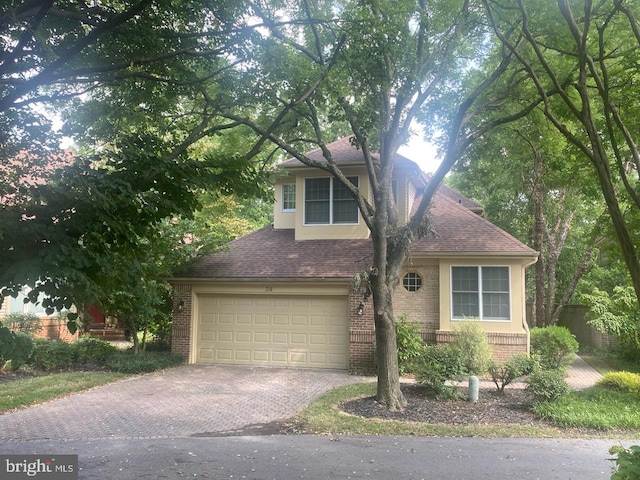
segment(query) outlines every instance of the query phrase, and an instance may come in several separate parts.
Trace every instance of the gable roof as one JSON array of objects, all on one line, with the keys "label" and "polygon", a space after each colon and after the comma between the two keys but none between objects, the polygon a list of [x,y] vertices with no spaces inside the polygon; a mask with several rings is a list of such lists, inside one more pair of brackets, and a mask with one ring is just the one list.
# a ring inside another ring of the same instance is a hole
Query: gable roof
[{"label": "gable roof", "polygon": [[[372,243],[370,239],[349,240],[312,240],[296,241],[294,229],[275,230],[271,225],[228,243],[228,250],[201,257],[183,271],[175,275],[176,278],[198,278],[253,279],[257,280],[276,279],[347,279],[371,265],[372,253]],[[432,226],[437,236],[416,239],[410,248],[413,257],[482,256],[496,256],[536,258],[536,252],[490,222],[438,191],[431,210]]]}]

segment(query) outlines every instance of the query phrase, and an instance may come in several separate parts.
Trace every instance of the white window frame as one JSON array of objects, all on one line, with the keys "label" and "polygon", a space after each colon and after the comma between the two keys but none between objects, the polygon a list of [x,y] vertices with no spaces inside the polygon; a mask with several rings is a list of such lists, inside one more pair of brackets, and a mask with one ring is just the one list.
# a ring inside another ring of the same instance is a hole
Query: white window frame
[{"label": "white window frame", "polygon": [[[353,222],[334,222],[334,182],[337,181],[334,177],[308,177],[304,179],[303,218],[303,226],[316,226],[339,225],[359,225],[360,221],[360,212],[356,202],[357,221]],[[329,179],[329,223],[307,223],[306,214],[306,206],[307,202],[306,198],[307,192],[307,180],[311,180],[314,179]],[[360,179],[358,175],[347,175],[348,180],[349,179],[357,178],[358,186],[360,185]]]},{"label": "white window frame", "polygon": [[[450,316],[452,321],[462,321],[474,319],[478,319],[485,322],[512,322],[512,296],[511,267],[508,265],[451,265],[450,270]],[[508,275],[508,292],[489,292],[492,293],[508,293],[508,318],[484,317],[483,295],[484,294],[482,268],[506,268]],[[454,316],[454,307],[453,272],[455,268],[476,268],[478,275],[478,317],[468,317]]]},{"label": "white window frame", "polygon": [[[281,197],[282,201],[282,205],[281,212],[296,212],[296,183],[286,183],[282,185],[282,193]],[[286,200],[287,194],[291,195],[289,194],[293,193],[293,208],[286,208],[286,204],[287,204]],[[293,192],[286,192],[288,186],[293,188]]]},{"label": "white window frame", "polygon": [[19,292],[18,297],[8,296],[3,300],[8,303],[7,313],[32,313],[40,317],[47,317],[46,309],[42,305],[43,294],[41,294],[39,298],[39,302],[37,305],[30,302],[24,303],[24,299],[27,298],[30,288],[26,287]]}]

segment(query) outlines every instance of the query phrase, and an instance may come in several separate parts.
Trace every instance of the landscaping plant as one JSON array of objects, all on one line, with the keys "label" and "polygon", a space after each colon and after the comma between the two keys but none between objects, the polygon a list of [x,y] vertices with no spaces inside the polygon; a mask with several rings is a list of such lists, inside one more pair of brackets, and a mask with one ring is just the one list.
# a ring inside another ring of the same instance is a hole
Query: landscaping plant
[{"label": "landscaping plant", "polygon": [[566,327],[551,325],[553,326],[539,327],[532,328],[530,334],[531,354],[538,360],[542,368],[546,370],[559,370],[564,372],[574,359],[579,347],[579,345],[574,336]]},{"label": "landscaping plant", "polygon": [[41,318],[32,313],[13,312],[3,318],[2,324],[14,332],[21,332],[31,336],[35,335],[43,329]]},{"label": "landscaping plant", "polygon": [[631,393],[640,395],[640,374],[623,371],[618,372],[610,372],[606,374],[598,380],[597,385],[602,387],[621,392]]},{"label": "landscaping plant", "polygon": [[537,368],[530,375],[528,380],[526,389],[533,394],[536,403],[547,402],[552,402],[564,396],[569,392],[569,387],[562,372]]},{"label": "landscaping plant", "polygon": [[20,332],[12,332],[6,327],[0,327],[0,370],[7,368],[14,371],[18,369],[27,362],[32,350],[33,344],[32,340],[27,334]]},{"label": "landscaping plant", "polygon": [[485,332],[482,328],[479,321],[463,321],[455,330],[455,337],[451,344],[458,352],[461,358],[462,363],[466,373],[472,375],[481,375],[487,372],[492,356],[492,351]]},{"label": "landscaping plant", "polygon": [[418,323],[410,322],[406,314],[402,314],[398,316],[398,320],[395,325],[398,356],[399,374],[402,375],[409,373],[413,370],[412,366],[415,362],[424,352],[425,344],[420,334],[420,327]]},{"label": "landscaping plant", "polygon": [[634,445],[627,449],[621,446],[614,446],[610,448],[609,453],[617,455],[618,456],[614,459],[615,465],[612,470],[611,480],[635,480],[640,478],[640,446]]},{"label": "landscaping plant", "polygon": [[488,371],[499,392],[504,392],[505,387],[522,377],[531,374],[536,366],[535,360],[531,357],[525,354],[514,355],[503,364],[499,364],[492,359],[489,363]]},{"label": "landscaping plant", "polygon": [[416,362],[415,365],[416,383],[427,386],[435,392],[437,397],[441,399],[449,399],[458,398],[462,395],[457,389],[445,385],[445,381],[453,379],[460,379],[464,373],[464,367],[461,357],[456,349],[446,344],[426,345],[423,354]]}]

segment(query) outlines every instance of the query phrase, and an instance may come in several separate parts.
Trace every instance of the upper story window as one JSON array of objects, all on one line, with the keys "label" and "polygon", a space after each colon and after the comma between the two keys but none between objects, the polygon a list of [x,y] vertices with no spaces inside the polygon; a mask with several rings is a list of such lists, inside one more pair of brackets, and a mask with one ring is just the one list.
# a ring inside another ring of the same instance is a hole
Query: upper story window
[{"label": "upper story window", "polygon": [[294,212],[296,208],[296,184],[282,184],[282,212]]},{"label": "upper story window", "polygon": [[[337,180],[332,177],[327,178],[311,178],[305,179],[305,206],[304,223],[308,225],[317,224],[358,224],[358,207],[356,201],[348,190]],[[358,187],[359,185],[357,176],[348,176],[348,180]]]},{"label": "upper story window", "polygon": [[477,318],[484,320],[510,320],[510,275],[508,267],[486,266],[452,266],[451,271],[452,319]]}]

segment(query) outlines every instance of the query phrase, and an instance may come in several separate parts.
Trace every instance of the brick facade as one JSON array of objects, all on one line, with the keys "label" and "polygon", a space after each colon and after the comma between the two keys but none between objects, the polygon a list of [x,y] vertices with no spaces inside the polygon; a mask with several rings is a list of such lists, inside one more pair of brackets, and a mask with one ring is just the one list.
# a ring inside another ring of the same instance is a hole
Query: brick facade
[{"label": "brick facade", "polygon": [[191,337],[192,327],[191,322],[193,307],[191,288],[191,284],[174,284],[172,333],[171,346],[171,352],[178,353],[184,355],[186,360],[189,360],[191,353]]}]

